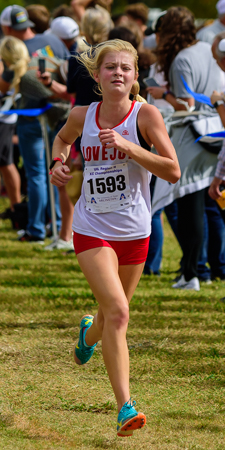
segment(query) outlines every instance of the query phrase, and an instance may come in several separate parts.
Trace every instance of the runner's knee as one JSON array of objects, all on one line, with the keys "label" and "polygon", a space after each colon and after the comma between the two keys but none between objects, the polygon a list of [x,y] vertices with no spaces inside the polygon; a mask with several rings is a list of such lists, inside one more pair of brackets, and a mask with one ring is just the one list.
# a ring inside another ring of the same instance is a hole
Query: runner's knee
[{"label": "runner's knee", "polygon": [[128,325],[129,317],[129,304],[124,302],[123,304],[115,305],[114,304],[108,314],[105,315],[105,325],[108,326],[111,324],[115,329],[119,329],[124,327]]}]

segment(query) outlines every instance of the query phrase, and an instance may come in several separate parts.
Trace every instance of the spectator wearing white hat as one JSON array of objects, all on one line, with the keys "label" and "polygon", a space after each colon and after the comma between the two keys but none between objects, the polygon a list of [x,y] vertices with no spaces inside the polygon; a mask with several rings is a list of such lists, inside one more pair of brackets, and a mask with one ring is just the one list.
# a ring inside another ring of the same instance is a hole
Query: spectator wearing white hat
[{"label": "spectator wearing white hat", "polygon": [[216,5],[216,7],[218,14],[218,19],[215,20],[212,24],[207,26],[200,29],[196,35],[197,39],[212,44],[215,36],[221,32],[225,31],[225,0],[219,0]]},{"label": "spectator wearing white hat", "polygon": [[63,42],[70,52],[71,54],[75,52],[77,49],[77,38],[79,35],[79,27],[75,20],[69,17],[63,16],[56,18],[52,20],[50,27],[50,32],[55,35]]}]

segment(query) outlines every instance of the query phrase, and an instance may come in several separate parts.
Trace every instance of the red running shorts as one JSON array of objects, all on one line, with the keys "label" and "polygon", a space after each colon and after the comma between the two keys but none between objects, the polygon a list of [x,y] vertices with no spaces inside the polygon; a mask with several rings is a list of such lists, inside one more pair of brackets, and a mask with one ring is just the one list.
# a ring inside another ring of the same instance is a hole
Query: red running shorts
[{"label": "red running shorts", "polygon": [[73,237],[74,248],[76,254],[95,248],[104,247],[109,247],[113,249],[117,255],[119,263],[119,265],[133,265],[140,264],[146,261],[149,245],[149,241],[150,237],[135,240],[125,241],[118,241],[106,240],[89,236],[84,235],[74,232]]}]

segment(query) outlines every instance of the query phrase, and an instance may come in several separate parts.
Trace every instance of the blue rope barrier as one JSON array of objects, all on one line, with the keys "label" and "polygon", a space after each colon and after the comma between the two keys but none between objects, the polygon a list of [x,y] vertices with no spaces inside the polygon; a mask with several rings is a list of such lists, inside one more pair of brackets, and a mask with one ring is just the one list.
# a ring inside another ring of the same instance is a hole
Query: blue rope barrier
[{"label": "blue rope barrier", "polygon": [[0,116],[1,114],[8,115],[16,114],[19,116],[23,115],[21,116],[35,117],[45,113],[45,112],[51,108],[52,108],[52,104],[47,104],[46,106],[42,108],[26,109],[14,109],[6,111],[2,110],[0,110]]},{"label": "blue rope barrier", "polygon": [[[184,79],[182,75],[181,74],[181,78],[184,85],[188,93],[190,93],[195,100],[201,103],[203,103],[213,107],[213,106],[209,97],[203,94],[199,94],[192,91]],[[221,132],[210,133],[203,136],[198,137],[195,141],[195,143],[199,141],[204,137],[221,138],[225,138],[225,131],[219,131]]]},{"label": "blue rope barrier", "polygon": [[203,136],[201,136],[198,138],[197,138],[195,142],[197,142],[203,138],[204,137],[220,138],[225,138],[225,130],[223,131],[212,133],[207,134]]},{"label": "blue rope barrier", "polygon": [[212,107],[214,107],[213,106],[209,97],[203,94],[199,94],[192,91],[186,82],[182,75],[181,74],[181,78],[184,85],[188,93],[191,94],[194,99],[199,102],[202,103],[206,104]]}]

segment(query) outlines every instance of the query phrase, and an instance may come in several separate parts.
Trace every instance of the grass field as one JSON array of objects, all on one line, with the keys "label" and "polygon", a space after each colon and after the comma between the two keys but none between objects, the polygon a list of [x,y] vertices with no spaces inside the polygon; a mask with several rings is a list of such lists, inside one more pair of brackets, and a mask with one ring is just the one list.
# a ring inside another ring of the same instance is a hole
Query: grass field
[{"label": "grass field", "polygon": [[[225,282],[216,281],[209,285],[202,285],[200,292],[171,290],[171,284],[181,253],[170,229],[165,220],[165,235],[163,264],[161,277],[142,276],[131,304],[128,337],[131,371],[130,379],[132,396],[137,402],[137,409],[144,412],[147,417],[147,425],[130,438],[116,438],[116,404],[107,376],[99,343],[91,361],[84,367],[75,366],[72,357],[74,343],[77,338],[80,318],[85,313],[95,313],[97,304],[79,267],[74,254],[66,255],[63,251],[46,252],[38,245],[17,242],[15,232],[8,221],[0,222],[0,266],[1,270],[0,293],[0,450],[60,450],[85,449],[205,450],[225,450],[225,444],[225,304],[219,300],[225,295]],[[7,199],[0,199],[0,212],[6,207]]]}]

